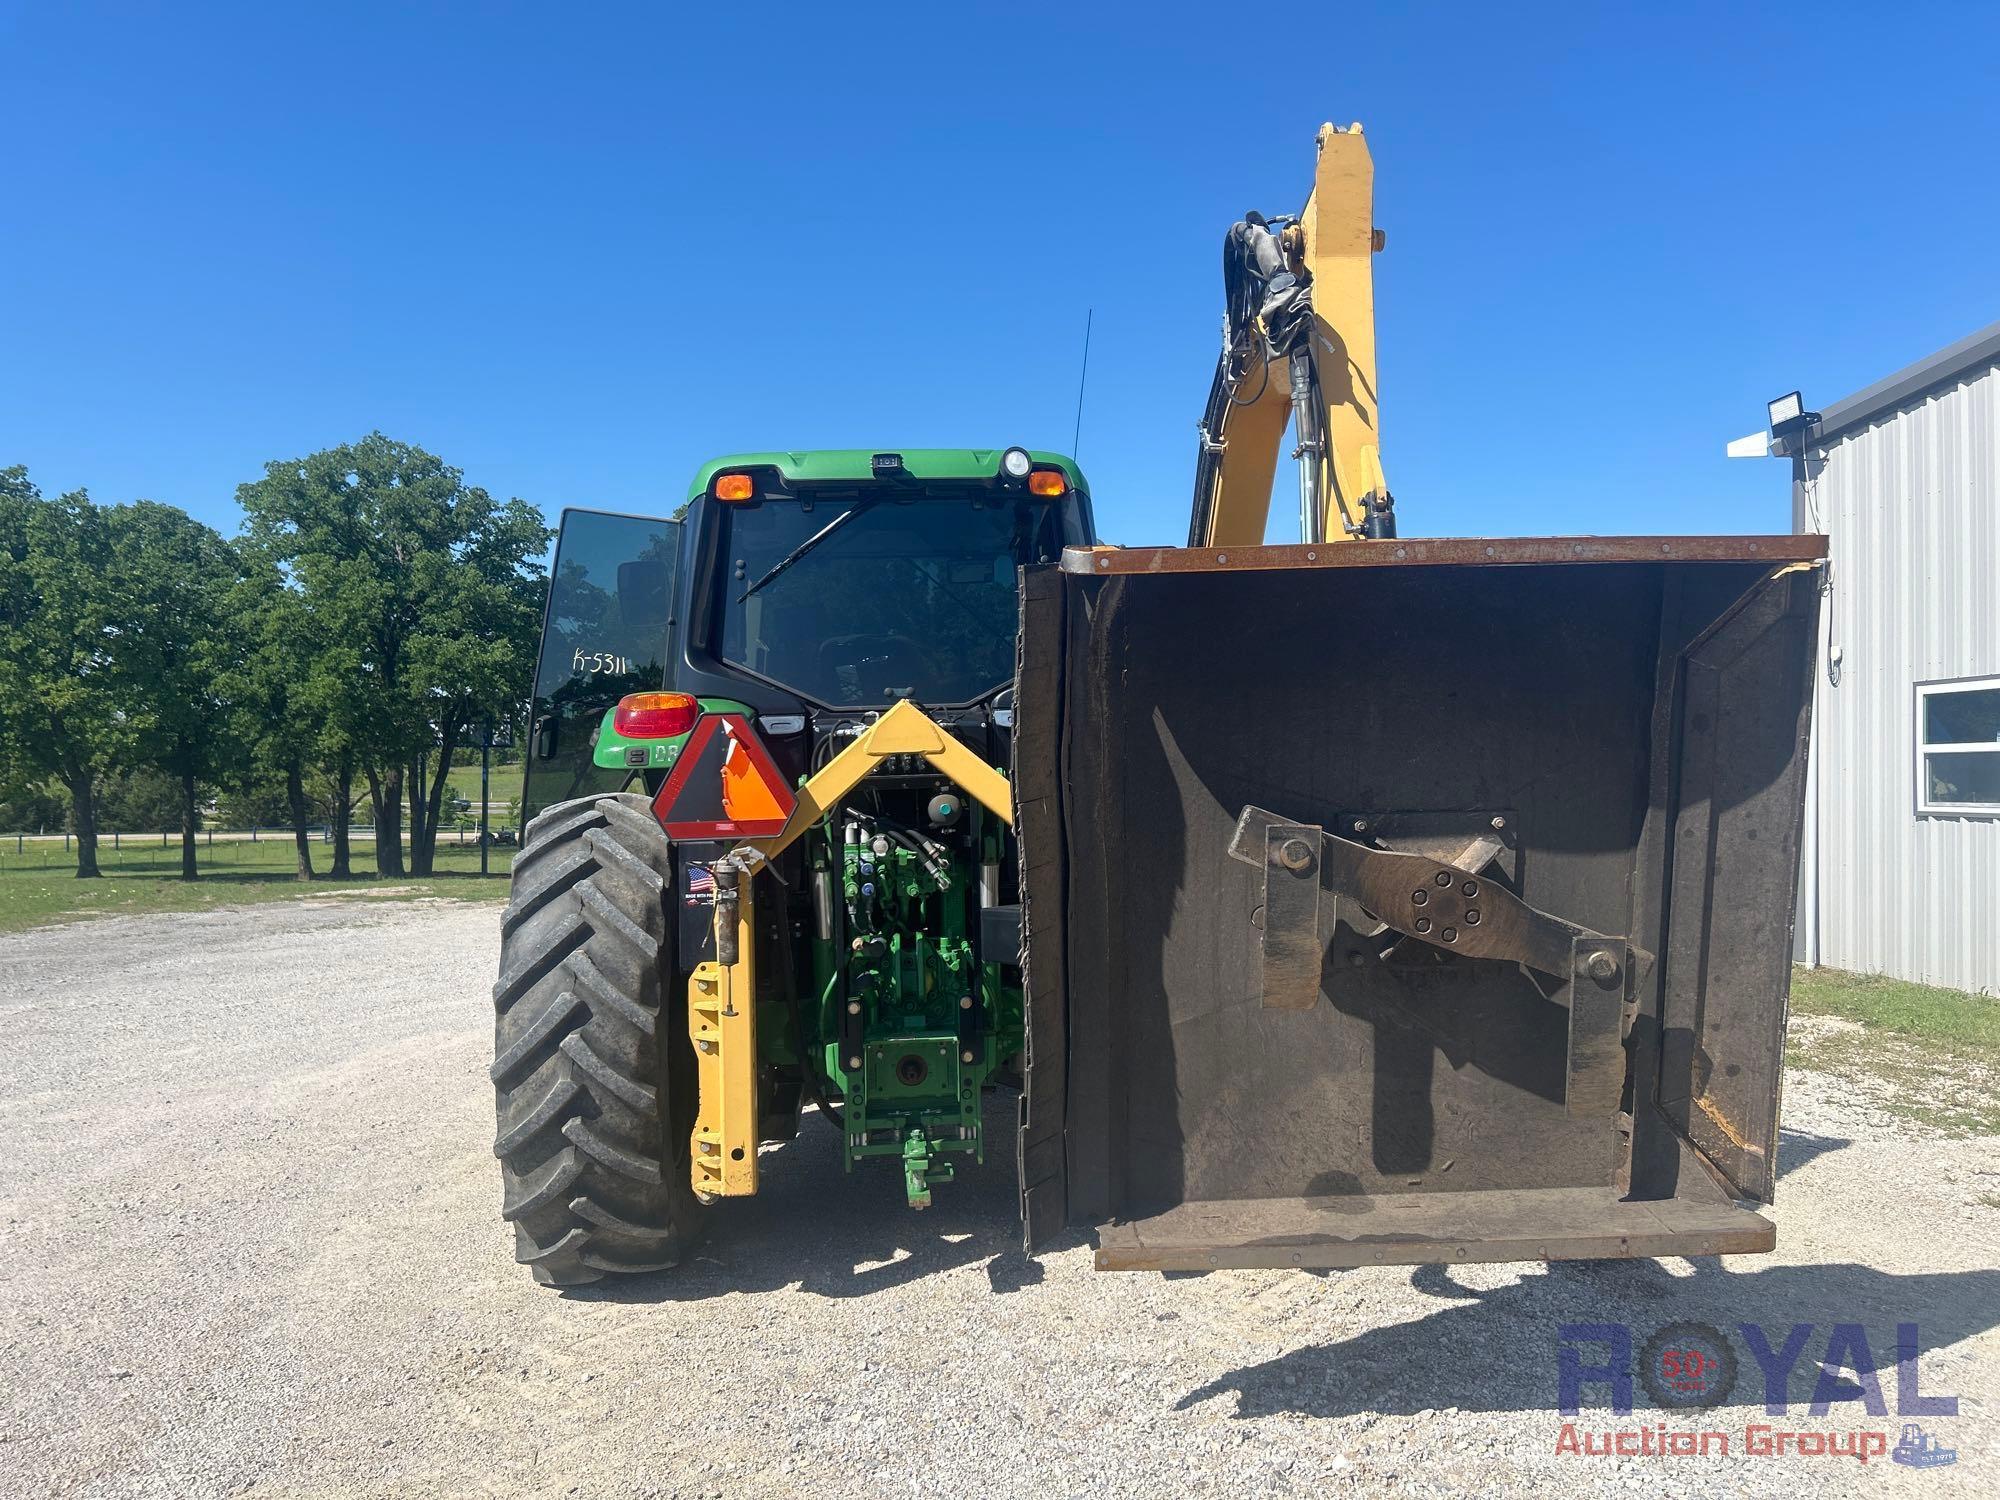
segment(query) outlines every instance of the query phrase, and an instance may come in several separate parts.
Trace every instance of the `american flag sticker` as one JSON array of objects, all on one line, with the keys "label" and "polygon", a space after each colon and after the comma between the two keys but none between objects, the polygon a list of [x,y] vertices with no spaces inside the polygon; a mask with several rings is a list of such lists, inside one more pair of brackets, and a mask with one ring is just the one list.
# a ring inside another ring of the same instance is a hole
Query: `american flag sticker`
[{"label": "american flag sticker", "polygon": [[686,884],[687,899],[691,904],[699,900],[712,899],[715,892],[715,882],[710,868],[692,864],[687,867]]}]

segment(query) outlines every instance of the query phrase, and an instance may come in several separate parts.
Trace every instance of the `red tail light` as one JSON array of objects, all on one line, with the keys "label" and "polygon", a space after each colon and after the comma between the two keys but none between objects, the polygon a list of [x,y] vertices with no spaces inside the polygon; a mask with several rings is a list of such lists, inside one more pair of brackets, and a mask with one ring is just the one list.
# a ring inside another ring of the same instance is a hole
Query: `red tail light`
[{"label": "red tail light", "polygon": [[633,739],[670,738],[684,734],[692,728],[700,714],[699,704],[693,695],[675,692],[647,692],[627,695],[620,699],[614,711],[613,727],[620,736]]}]

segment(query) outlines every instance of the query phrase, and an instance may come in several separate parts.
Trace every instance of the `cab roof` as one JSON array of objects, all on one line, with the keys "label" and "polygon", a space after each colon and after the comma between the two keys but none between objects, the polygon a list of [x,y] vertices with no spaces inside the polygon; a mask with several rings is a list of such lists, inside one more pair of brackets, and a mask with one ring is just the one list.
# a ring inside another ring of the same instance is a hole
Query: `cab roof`
[{"label": "cab roof", "polygon": [[[868,482],[877,478],[871,461],[879,453],[896,453],[902,458],[905,471],[916,480],[973,480],[997,478],[1004,447],[986,449],[898,448],[777,451],[733,454],[713,459],[701,466],[690,485],[687,498],[691,501],[706,495],[717,472],[753,468],[776,469],[788,484]],[[1061,469],[1073,490],[1087,496],[1089,487],[1076,463],[1066,455],[1039,450],[1028,450],[1035,465]]]}]

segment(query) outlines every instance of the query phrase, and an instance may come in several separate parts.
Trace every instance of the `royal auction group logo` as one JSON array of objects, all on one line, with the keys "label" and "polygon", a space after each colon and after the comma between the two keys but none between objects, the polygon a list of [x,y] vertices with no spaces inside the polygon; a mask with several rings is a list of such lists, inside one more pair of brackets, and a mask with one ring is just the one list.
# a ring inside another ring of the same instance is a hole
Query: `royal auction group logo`
[{"label": "royal auction group logo", "polygon": [[1642,1350],[1638,1368],[1641,1381],[1655,1406],[1665,1409],[1688,1408],[1709,1408],[1721,1405],[1735,1388],[1739,1363],[1728,1338],[1710,1324],[1685,1320],[1666,1325],[1649,1337]]},{"label": "royal auction group logo", "polygon": [[[1830,1324],[1821,1347],[1814,1323],[1793,1324],[1778,1338],[1762,1324],[1738,1323],[1731,1333],[1704,1321],[1669,1322],[1638,1343],[1629,1324],[1610,1322],[1563,1324],[1558,1333],[1558,1407],[1565,1418],[1580,1416],[1586,1391],[1604,1395],[1615,1416],[1632,1415],[1636,1388],[1642,1387],[1655,1408],[1665,1411],[1705,1411],[1726,1405],[1746,1375],[1738,1344],[1756,1369],[1765,1415],[1784,1419],[1792,1414],[1794,1373],[1817,1369],[1806,1404],[1809,1417],[1823,1419],[1848,1402],[1855,1417],[1886,1417],[1891,1413],[1883,1378],[1892,1374],[1896,1415],[1903,1418],[1956,1416],[1957,1396],[1923,1393],[1918,1365],[1920,1341],[1916,1323],[1897,1323],[1893,1341],[1884,1342],[1859,1323]],[[1598,1430],[1569,1419],[1557,1434],[1556,1452],[1580,1456],[1687,1456],[1740,1454],[1753,1457],[1842,1457],[1865,1463],[1882,1456],[1916,1468],[1954,1463],[1957,1450],[1941,1446],[1919,1423],[1906,1420],[1893,1444],[1886,1423],[1800,1427],[1767,1422],[1749,1422],[1739,1429],[1671,1427],[1664,1422]],[[1801,1367],[1810,1346],[1817,1356]]]}]

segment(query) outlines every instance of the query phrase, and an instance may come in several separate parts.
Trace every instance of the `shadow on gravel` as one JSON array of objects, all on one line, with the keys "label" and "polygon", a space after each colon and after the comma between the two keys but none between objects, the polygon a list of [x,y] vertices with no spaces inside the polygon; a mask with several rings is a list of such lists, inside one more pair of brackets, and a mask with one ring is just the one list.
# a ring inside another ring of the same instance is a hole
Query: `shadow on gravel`
[{"label": "shadow on gravel", "polygon": [[[1574,1322],[1622,1322],[1630,1327],[1635,1349],[1665,1323],[1695,1319],[1724,1330],[1740,1353],[1740,1373],[1729,1405],[1754,1407],[1762,1401],[1762,1376],[1736,1325],[1759,1323],[1776,1349],[1795,1323],[1818,1325],[1792,1371],[1789,1389],[1795,1406],[1810,1402],[1832,1323],[1861,1323],[1883,1371],[1884,1392],[1894,1404],[1893,1343],[1898,1322],[1917,1322],[1926,1354],[2000,1325],[2000,1270],[1899,1275],[1856,1264],[1783,1266],[1738,1273],[1704,1257],[1691,1276],[1673,1276],[1657,1261],[1555,1262],[1542,1274],[1491,1292],[1472,1291],[1451,1280],[1448,1267],[1420,1266],[1411,1275],[1414,1288],[1457,1303],[1421,1318],[1239,1368],[1186,1394],[1176,1410],[1235,1392],[1241,1419],[1288,1413],[1312,1416],[1401,1414],[1452,1407],[1465,1411],[1557,1411],[1558,1325]],[[1604,1385],[1586,1388],[1586,1402],[1607,1405]],[[1588,1345],[1585,1354],[1601,1358],[1602,1346]]]},{"label": "shadow on gravel", "polygon": [[1822,1156],[1853,1145],[1852,1139],[1820,1135],[1809,1132],[1781,1129],[1778,1151],[1778,1177],[1782,1178]]},{"label": "shadow on gravel", "polygon": [[[983,1263],[992,1292],[1010,1293],[1043,1281],[1041,1265],[1023,1253],[1013,1153],[1016,1095],[1004,1092],[991,1098],[984,1123],[989,1157],[983,1165],[958,1164],[956,1181],[936,1188],[930,1210],[914,1211],[905,1203],[901,1165],[889,1159],[843,1171],[838,1136],[828,1123],[807,1112],[796,1140],[761,1154],[758,1195],[706,1209],[706,1238],[680,1266],[654,1275],[617,1278],[562,1293],[576,1300],[636,1303],[698,1301],[735,1292],[759,1292],[791,1287],[826,1297],[857,1297],[887,1291],[943,1271]],[[1058,1251],[1086,1241],[1072,1233],[1048,1248]]]}]

